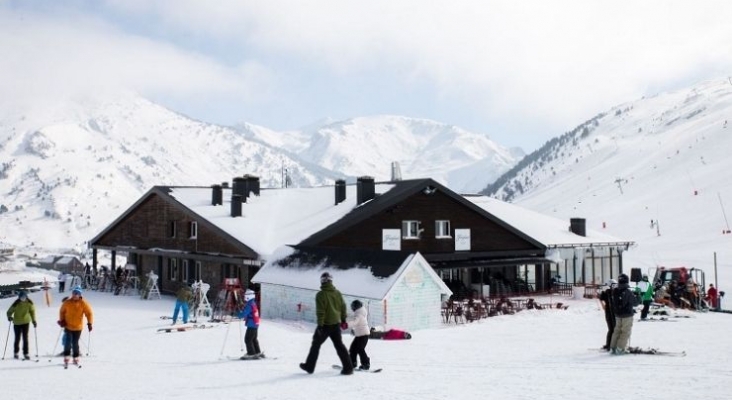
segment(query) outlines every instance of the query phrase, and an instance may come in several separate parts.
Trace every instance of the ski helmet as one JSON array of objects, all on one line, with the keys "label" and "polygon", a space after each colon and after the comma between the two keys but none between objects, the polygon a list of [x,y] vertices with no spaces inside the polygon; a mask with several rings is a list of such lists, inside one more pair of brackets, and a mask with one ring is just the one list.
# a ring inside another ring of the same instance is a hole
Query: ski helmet
[{"label": "ski helmet", "polygon": [[351,303],[351,307],[352,311],[356,311],[357,310],[363,306],[362,302],[359,300],[355,300]]},{"label": "ski helmet", "polygon": [[245,291],[244,298],[247,301],[249,301],[255,298],[255,293],[253,290],[249,289]]},{"label": "ski helmet", "polygon": [[618,283],[621,284],[627,284],[629,283],[629,279],[628,275],[624,274],[620,274],[618,277]]},{"label": "ski helmet", "polygon": [[324,272],[321,276],[320,281],[321,279],[321,283],[332,282],[333,280],[332,276],[327,272]]}]

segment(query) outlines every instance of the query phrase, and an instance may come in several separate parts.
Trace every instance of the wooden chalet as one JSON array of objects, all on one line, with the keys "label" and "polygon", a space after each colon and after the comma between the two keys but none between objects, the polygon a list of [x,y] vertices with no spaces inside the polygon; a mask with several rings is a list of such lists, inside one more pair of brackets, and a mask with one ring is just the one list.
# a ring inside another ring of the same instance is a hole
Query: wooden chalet
[{"label": "wooden chalet", "polygon": [[260,189],[258,177],[246,176],[233,179],[233,183],[203,187],[154,187],[90,242],[96,264],[99,250],[127,256],[128,262],[137,266],[139,276],[153,269],[159,276],[162,292],[174,292],[181,283],[201,279],[214,285],[234,276],[245,285],[280,246],[295,245],[305,248],[419,253],[457,295],[467,295],[466,291],[477,291],[483,296],[545,290],[551,277],[561,275],[565,284],[597,284],[617,275],[623,270],[622,253],[633,243],[585,229],[584,219],[560,220],[483,196],[462,196],[431,179],[420,179],[377,183],[370,177],[360,177],[354,185],[338,180],[333,187]]}]

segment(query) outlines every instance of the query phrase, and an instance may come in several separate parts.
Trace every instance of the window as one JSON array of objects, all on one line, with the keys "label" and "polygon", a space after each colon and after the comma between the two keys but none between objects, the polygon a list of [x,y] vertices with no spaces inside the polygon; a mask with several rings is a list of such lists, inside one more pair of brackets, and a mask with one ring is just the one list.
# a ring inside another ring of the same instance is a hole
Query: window
[{"label": "window", "polygon": [[188,271],[189,261],[187,260],[182,260],[182,262],[180,274],[181,278],[181,282],[188,282]]},{"label": "window", "polygon": [[176,221],[170,221],[169,226],[169,236],[170,238],[174,238],[176,237],[177,225]]},{"label": "window", "polygon": [[435,220],[435,238],[451,238],[450,222],[449,220]]},{"label": "window", "polygon": [[189,222],[189,238],[192,239],[196,239],[197,237],[198,232],[197,231],[197,223],[196,221],[193,221]]},{"label": "window", "polygon": [[178,266],[177,259],[170,258],[168,264],[168,277],[170,281],[177,281],[178,279]]},{"label": "window", "polygon": [[402,239],[418,239],[423,229],[420,228],[420,221],[407,220],[402,222]]},{"label": "window", "polygon": [[195,264],[194,278],[197,282],[198,281],[202,280],[201,275],[202,265],[200,261],[196,261]]}]

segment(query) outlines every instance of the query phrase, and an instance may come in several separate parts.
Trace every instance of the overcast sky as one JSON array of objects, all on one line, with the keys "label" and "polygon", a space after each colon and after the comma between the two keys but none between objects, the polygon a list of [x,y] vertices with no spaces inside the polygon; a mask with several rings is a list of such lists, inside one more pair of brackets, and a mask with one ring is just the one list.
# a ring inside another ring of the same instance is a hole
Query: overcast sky
[{"label": "overcast sky", "polygon": [[18,102],[48,100],[79,93],[131,89],[169,108],[199,120],[221,124],[248,122],[278,130],[295,129],[326,117],[338,119],[381,114],[426,118],[484,133],[503,146],[519,146],[528,152],[614,105],[702,81],[732,75],[732,1],[538,1],[312,0],[308,1],[182,0],[23,0],[0,0],[0,100]]}]

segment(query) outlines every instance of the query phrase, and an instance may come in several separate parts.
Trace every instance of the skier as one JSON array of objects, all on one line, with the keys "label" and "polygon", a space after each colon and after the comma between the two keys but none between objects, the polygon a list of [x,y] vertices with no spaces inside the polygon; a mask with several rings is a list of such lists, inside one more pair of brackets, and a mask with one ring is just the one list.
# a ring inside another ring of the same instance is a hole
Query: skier
[{"label": "skier", "polygon": [[243,359],[251,359],[264,358],[264,354],[260,350],[258,339],[258,329],[260,322],[260,317],[254,291],[249,289],[244,293],[244,298],[246,302],[245,306],[238,316],[245,321],[246,327],[247,327],[245,337],[246,355],[241,357]]},{"label": "skier", "polygon": [[601,292],[599,297],[601,305],[604,311],[606,323],[608,328],[605,345],[602,348],[607,351],[611,350],[610,344],[616,322],[614,313],[613,313],[610,300],[611,298],[612,289],[617,285],[617,280],[613,279],[609,279],[605,285],[606,289]]},{"label": "skier", "polygon": [[706,300],[709,304],[709,307],[714,310],[718,309],[717,308],[717,302],[718,294],[717,289],[713,286],[715,285],[710,283],[709,285],[709,289],[707,291],[707,296]]},{"label": "skier", "polygon": [[634,308],[638,303],[637,298],[633,292],[629,289],[629,278],[625,273],[618,276],[618,283],[617,287],[613,288],[611,294],[611,304],[616,321],[612,336],[610,345],[611,349],[611,354],[620,355],[627,353],[627,346],[632,330],[633,322]]},{"label": "skier", "polygon": [[300,368],[311,375],[314,371],[319,354],[320,348],[325,341],[330,338],[342,363],[341,375],[353,375],[353,367],[348,352],[342,340],[341,328],[344,330],[348,328],[346,320],[346,306],[341,293],[335,287],[332,282],[332,277],[328,272],[324,272],[321,276],[321,289],[316,295],[316,305],[317,327],[314,333],[310,350],[305,363],[299,364]]},{"label": "skier", "polygon": [[654,292],[653,285],[649,282],[649,278],[647,274],[643,274],[641,282],[639,282],[635,289],[635,292],[640,295],[643,306],[641,313],[641,320],[646,320],[649,310],[650,305],[654,298]]},{"label": "skier", "polygon": [[71,356],[73,350],[73,363],[78,366],[80,353],[79,348],[79,341],[83,327],[83,318],[86,317],[88,331],[91,332],[93,325],[93,314],[91,306],[83,299],[81,287],[77,286],[72,291],[72,296],[67,301],[63,302],[59,311],[59,319],[58,324],[63,328],[68,336],[64,349],[64,365],[67,366],[69,362],[69,356]]},{"label": "skier", "polygon": [[23,344],[23,358],[26,360],[30,359],[29,352],[29,342],[28,340],[29,326],[32,322],[34,329],[37,325],[35,311],[35,307],[33,303],[28,297],[26,292],[21,290],[17,299],[10,307],[7,312],[8,320],[14,324],[14,358],[19,360],[20,341],[22,337]]},{"label": "skier", "polygon": [[59,289],[59,293],[63,293],[65,289],[66,275],[64,272],[60,272],[58,276]]},{"label": "skier", "polygon": [[350,345],[349,352],[351,362],[354,367],[357,365],[357,357],[360,358],[361,364],[358,368],[362,370],[369,370],[370,366],[370,359],[367,354],[365,349],[368,343],[370,332],[368,321],[368,313],[360,300],[355,300],[350,304],[353,314],[347,318],[347,324],[352,330],[355,337]]},{"label": "skier", "polygon": [[189,315],[189,303],[193,297],[193,293],[191,289],[187,284],[183,284],[176,294],[176,301],[172,321],[173,326],[177,321],[178,313],[182,308],[182,319],[184,324],[188,323]]}]

